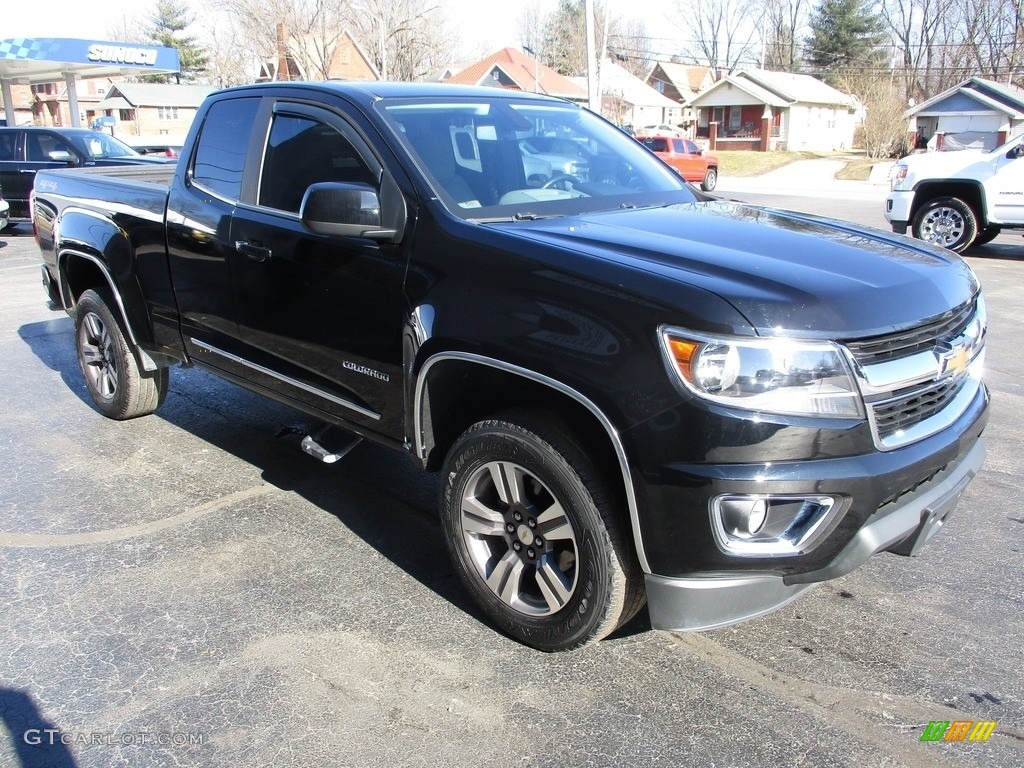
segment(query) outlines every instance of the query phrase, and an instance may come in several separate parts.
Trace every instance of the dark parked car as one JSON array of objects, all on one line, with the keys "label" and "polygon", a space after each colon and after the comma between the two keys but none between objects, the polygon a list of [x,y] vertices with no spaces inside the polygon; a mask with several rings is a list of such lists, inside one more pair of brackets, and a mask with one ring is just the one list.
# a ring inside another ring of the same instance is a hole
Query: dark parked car
[{"label": "dark parked car", "polygon": [[166,158],[144,157],[130,147],[105,133],[83,128],[68,128],[23,126],[0,128],[0,183],[10,204],[10,219],[12,223],[30,221],[29,196],[36,172],[43,169],[172,162]]}]

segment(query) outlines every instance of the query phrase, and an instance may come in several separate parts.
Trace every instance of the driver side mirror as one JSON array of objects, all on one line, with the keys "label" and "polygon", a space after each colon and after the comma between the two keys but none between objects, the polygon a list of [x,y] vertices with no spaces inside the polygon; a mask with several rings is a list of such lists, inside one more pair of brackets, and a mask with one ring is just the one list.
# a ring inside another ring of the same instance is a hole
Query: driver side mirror
[{"label": "driver side mirror", "polygon": [[313,183],[306,191],[299,210],[300,219],[306,228],[317,234],[367,238],[375,240],[397,242],[402,228],[382,228],[381,203],[376,189],[366,184],[330,182]]},{"label": "driver side mirror", "polygon": [[1024,152],[1024,144],[1019,144],[1009,150],[1006,156],[1009,159],[1016,159],[1020,157]]}]

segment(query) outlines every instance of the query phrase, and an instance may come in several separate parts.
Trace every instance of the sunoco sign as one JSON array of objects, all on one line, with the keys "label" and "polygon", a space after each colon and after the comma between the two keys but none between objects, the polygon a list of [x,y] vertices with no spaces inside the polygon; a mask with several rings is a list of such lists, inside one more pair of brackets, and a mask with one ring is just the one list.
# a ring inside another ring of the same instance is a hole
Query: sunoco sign
[{"label": "sunoco sign", "polygon": [[90,61],[152,66],[156,64],[158,53],[157,49],[139,48],[98,44],[94,44],[89,47],[87,56]]}]

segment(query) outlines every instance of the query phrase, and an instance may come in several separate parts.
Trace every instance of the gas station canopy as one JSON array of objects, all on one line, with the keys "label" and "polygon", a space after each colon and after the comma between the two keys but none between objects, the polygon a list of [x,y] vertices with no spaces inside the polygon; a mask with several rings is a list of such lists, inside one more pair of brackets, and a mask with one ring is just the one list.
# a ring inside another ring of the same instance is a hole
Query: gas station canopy
[{"label": "gas station canopy", "polygon": [[63,38],[17,38],[0,40],[0,83],[8,126],[14,124],[14,109],[10,85],[15,84],[29,85],[64,80],[67,85],[70,110],[74,126],[79,126],[76,86],[77,77],[99,77],[119,75],[171,74],[180,72],[179,52],[176,48],[142,44]]}]

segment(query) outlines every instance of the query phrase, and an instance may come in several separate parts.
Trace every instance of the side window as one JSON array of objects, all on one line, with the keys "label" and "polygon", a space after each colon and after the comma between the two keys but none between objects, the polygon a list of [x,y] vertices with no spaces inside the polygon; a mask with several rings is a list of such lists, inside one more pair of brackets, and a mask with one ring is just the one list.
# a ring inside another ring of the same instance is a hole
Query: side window
[{"label": "side window", "polygon": [[674,138],[671,140],[673,149],[677,153],[684,154],[686,150],[685,149],[683,139]]},{"label": "side window", "polygon": [[26,136],[27,160],[33,162],[47,162],[51,160],[50,152],[63,151],[75,156],[70,147],[60,138],[50,134],[34,132],[28,132]]},{"label": "side window", "polygon": [[376,185],[375,175],[364,162],[350,141],[333,127],[307,117],[279,114],[274,117],[266,150],[260,182],[258,201],[259,205],[297,214],[305,192],[311,184],[321,182],[343,182]]},{"label": "side window", "polygon": [[0,133],[0,161],[13,161],[17,160],[16,149],[17,132],[12,130],[2,130]]},{"label": "side window", "polygon": [[244,98],[222,101],[214,104],[206,115],[198,142],[191,177],[194,182],[214,192],[235,201],[240,198],[245,159],[252,129],[260,103],[260,98]]},{"label": "side window", "polygon": [[687,152],[695,155],[700,153],[700,150],[694,142],[687,140],[685,142]]}]

